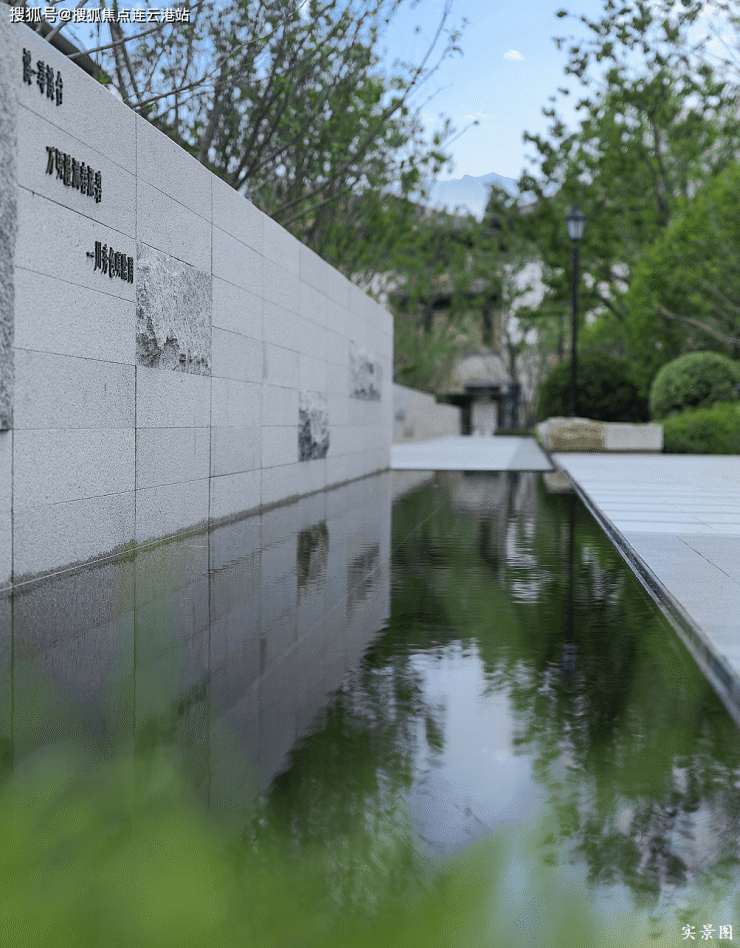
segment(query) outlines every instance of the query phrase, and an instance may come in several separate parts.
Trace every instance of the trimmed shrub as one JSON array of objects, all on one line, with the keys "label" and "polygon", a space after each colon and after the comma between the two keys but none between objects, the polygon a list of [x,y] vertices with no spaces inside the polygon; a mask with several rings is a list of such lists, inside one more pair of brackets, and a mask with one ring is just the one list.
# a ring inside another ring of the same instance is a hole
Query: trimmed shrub
[{"label": "trimmed shrub", "polygon": [[[576,415],[602,421],[638,422],[647,420],[647,404],[639,395],[637,388],[632,380],[628,362],[610,355],[593,353],[578,355],[577,366]],[[540,385],[538,393],[538,420],[567,415],[570,379],[570,361],[560,363],[554,367]]]},{"label": "trimmed shrub", "polygon": [[671,416],[662,422],[664,433],[664,453],[703,454],[740,454],[740,406],[729,403],[722,403],[709,408],[698,409]]},{"label": "trimmed shrub", "polygon": [[736,363],[727,357],[715,352],[702,351],[683,355],[663,366],[656,375],[651,386],[649,401],[651,418],[664,419],[675,413],[690,409],[709,407],[717,403],[734,401],[737,397],[735,388],[740,380],[740,372]]}]

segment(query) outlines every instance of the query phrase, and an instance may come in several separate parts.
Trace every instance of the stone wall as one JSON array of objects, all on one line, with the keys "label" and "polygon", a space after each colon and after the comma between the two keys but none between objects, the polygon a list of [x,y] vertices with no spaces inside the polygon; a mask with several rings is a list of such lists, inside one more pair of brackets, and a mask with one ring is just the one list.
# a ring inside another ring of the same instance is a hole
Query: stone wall
[{"label": "stone wall", "polygon": [[459,435],[461,431],[461,411],[458,407],[438,403],[433,396],[398,384],[393,384],[393,404],[394,420],[393,443],[417,442],[448,435]]},{"label": "stone wall", "polygon": [[[0,463],[0,587],[214,521],[284,501],[388,467],[392,424],[392,317],[356,287],[23,25],[10,25],[4,16],[0,23],[0,156],[3,162],[0,225]],[[39,61],[54,78],[54,89],[39,82]]]}]

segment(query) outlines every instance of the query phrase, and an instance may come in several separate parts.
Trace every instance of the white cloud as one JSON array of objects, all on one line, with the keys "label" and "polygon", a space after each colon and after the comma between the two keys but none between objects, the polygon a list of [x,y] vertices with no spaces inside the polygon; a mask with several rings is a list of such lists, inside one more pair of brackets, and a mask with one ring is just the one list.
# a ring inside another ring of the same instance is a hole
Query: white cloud
[{"label": "white cloud", "polygon": [[504,59],[509,60],[519,61],[523,61],[525,57],[519,52],[513,49],[511,49],[504,54]]}]

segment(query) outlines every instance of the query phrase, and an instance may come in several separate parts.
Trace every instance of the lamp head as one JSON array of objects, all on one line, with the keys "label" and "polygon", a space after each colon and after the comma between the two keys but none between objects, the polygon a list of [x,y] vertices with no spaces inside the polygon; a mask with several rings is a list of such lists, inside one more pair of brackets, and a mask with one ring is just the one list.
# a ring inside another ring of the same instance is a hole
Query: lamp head
[{"label": "lamp head", "polygon": [[575,203],[566,217],[566,222],[569,236],[572,241],[580,241],[584,235],[586,217],[582,210]]}]

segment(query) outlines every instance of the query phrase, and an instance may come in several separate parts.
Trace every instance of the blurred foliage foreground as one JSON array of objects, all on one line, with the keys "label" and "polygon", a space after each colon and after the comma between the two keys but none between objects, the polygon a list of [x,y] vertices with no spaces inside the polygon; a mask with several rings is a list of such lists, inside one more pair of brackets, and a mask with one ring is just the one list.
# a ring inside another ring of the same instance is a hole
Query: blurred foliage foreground
[{"label": "blurred foliage foreground", "polygon": [[728,905],[709,910],[712,898],[706,894],[678,912],[679,917],[655,919],[598,916],[582,887],[569,884],[541,858],[548,839],[546,823],[527,823],[490,836],[444,862],[427,859],[427,869],[402,891],[375,903],[371,896],[394,853],[402,859],[406,848],[395,821],[381,866],[368,860],[362,909],[332,898],[332,867],[349,856],[331,846],[299,858],[276,839],[272,845],[245,848],[219,831],[190,800],[175,759],[167,752],[145,761],[107,763],[90,772],[74,753],[55,751],[26,762],[5,785],[0,796],[1,944],[16,946],[179,946],[258,946],[262,948],[329,948],[333,946],[422,946],[432,948],[535,945],[640,945],[679,939],[682,924],[728,915]]}]

